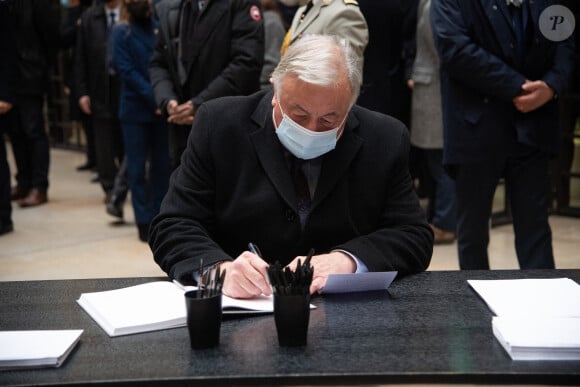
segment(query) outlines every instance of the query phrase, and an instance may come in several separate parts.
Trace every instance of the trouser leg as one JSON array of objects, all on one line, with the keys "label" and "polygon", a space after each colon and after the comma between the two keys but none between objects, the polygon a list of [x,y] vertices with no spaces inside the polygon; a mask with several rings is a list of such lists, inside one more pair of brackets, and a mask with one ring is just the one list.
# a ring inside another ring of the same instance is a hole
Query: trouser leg
[{"label": "trouser leg", "polygon": [[521,269],[549,269],[554,268],[551,231],[548,219],[549,189],[549,156],[545,153],[527,146],[519,145],[516,152],[508,160],[506,167],[506,191],[508,195],[512,212],[516,251],[519,263]]},{"label": "trouser leg", "polygon": [[499,175],[493,163],[480,163],[476,164],[463,164],[454,166],[457,207],[457,234],[459,263],[461,269],[489,269],[489,263],[487,250],[489,242],[489,223],[495,189],[499,180]]}]

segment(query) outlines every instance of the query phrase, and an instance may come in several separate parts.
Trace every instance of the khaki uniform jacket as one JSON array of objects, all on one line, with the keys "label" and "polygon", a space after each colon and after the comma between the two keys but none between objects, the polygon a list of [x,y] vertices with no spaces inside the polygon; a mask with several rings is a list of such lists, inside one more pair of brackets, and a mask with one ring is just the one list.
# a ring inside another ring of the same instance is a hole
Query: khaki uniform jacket
[{"label": "khaki uniform jacket", "polygon": [[358,3],[354,0],[314,0],[313,5],[302,20],[302,16],[307,6],[305,5],[298,8],[293,19],[291,26],[282,49],[283,54],[287,46],[293,43],[305,34],[310,34],[333,35],[339,36],[347,40],[361,59],[360,66],[362,74],[363,62],[363,55],[369,39],[367,23],[359,8]]}]

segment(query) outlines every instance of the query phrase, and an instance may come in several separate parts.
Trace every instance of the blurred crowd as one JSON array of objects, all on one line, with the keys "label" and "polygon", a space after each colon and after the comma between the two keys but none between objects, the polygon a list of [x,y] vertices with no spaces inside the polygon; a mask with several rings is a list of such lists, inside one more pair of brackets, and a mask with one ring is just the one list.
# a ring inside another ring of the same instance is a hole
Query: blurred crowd
[{"label": "blurred crowd", "polygon": [[[459,10],[458,1],[446,0],[59,0],[0,0],[0,127],[2,137],[10,141],[15,163],[10,172],[4,143],[0,148],[0,235],[12,231],[11,202],[23,207],[35,207],[49,201],[50,138],[47,133],[46,109],[50,77],[60,59],[63,91],[68,100],[66,120],[77,123],[84,130],[86,161],[76,169],[94,172],[103,192],[104,211],[123,221],[126,198],[131,198],[139,240],[147,241],[150,222],[158,212],[173,170],[177,169],[198,107],[206,101],[229,95],[248,95],[270,86],[270,75],[286,48],[305,34],[340,35],[359,53],[363,82],[357,105],[398,118],[410,129],[409,167],[419,196],[428,199],[427,215],[438,244],[455,242],[458,229],[458,201],[462,228],[471,228],[466,195],[472,195],[463,186],[458,190],[454,181],[470,184],[458,166],[464,164],[445,148],[456,122],[450,122],[453,92],[458,83],[476,94],[489,106],[501,97],[481,84],[488,76],[477,69],[489,59],[479,55],[477,49],[493,52],[497,47],[475,47],[470,54],[481,62],[460,64],[459,33],[446,25],[453,16],[466,23],[465,9]],[[552,129],[564,133],[561,145],[569,171],[573,151],[570,138],[577,120],[578,100],[565,97],[578,91],[578,80],[570,75],[578,65],[577,53],[574,64],[560,74],[573,87],[559,91],[560,85],[549,84],[550,100],[558,95],[563,124]],[[489,1],[512,13],[514,6],[528,14],[526,1],[511,5],[509,0]],[[530,37],[522,47],[522,59],[536,42],[534,27],[523,31]],[[552,69],[548,66],[532,74],[538,79]],[[502,169],[490,187],[495,188],[507,169]],[[466,30],[470,30],[482,16],[475,14]],[[519,73],[526,73],[526,65],[511,64]],[[454,77],[465,71],[464,77],[481,77],[472,81]],[[578,14],[574,0],[565,5]],[[509,117],[519,109],[515,100]],[[491,209],[480,211],[487,218]],[[522,94],[532,94],[532,86]]]}]

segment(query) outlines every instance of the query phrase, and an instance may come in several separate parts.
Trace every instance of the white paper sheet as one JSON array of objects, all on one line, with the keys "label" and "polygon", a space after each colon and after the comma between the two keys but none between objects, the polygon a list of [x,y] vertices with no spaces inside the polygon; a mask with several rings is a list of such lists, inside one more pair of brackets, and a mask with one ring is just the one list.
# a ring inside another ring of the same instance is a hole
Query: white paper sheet
[{"label": "white paper sheet", "polygon": [[480,295],[494,313],[499,316],[518,315],[533,315],[569,317],[580,317],[580,285],[568,278],[558,278],[554,279],[522,279],[500,280],[468,280],[469,285]]},{"label": "white paper sheet", "polygon": [[40,331],[0,331],[0,369],[6,369],[22,367],[59,367],[64,361],[79,340],[83,330],[44,330]]},{"label": "white paper sheet", "polygon": [[326,284],[320,293],[337,293],[356,292],[378,290],[386,290],[397,275],[397,271],[393,271],[389,272],[373,272],[349,274],[339,274],[329,275]]}]

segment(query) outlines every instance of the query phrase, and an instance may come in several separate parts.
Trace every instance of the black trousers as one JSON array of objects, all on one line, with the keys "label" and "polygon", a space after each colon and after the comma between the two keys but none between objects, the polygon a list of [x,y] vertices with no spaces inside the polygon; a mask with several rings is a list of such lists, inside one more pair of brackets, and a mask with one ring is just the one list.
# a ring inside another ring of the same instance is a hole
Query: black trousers
[{"label": "black trousers", "polygon": [[7,160],[7,156],[5,144],[5,135],[8,125],[8,120],[5,114],[0,116],[0,226],[11,223],[11,215],[12,211],[11,204],[11,199],[10,195],[11,191],[10,172]]},{"label": "black trousers", "polygon": [[11,142],[17,169],[16,178],[17,184],[20,188],[27,189],[35,188],[45,191],[48,189],[48,178],[50,159],[50,146],[48,136],[45,129],[45,124],[43,110],[44,96],[40,95],[19,95],[17,103],[9,113],[10,117],[9,132],[8,132]]},{"label": "black trousers", "polygon": [[187,145],[187,141],[189,134],[191,130],[191,126],[185,125],[179,125],[170,124],[168,127],[169,154],[170,158],[171,168],[172,171],[176,169],[180,164],[181,160],[181,156]]},{"label": "black trousers", "polygon": [[521,269],[547,269],[554,268],[551,231],[548,221],[549,181],[548,173],[549,155],[535,148],[517,143],[507,155],[498,155],[489,161],[475,164],[453,165],[457,202],[457,230],[459,261],[461,269],[489,269],[488,253],[489,233],[489,223],[491,215],[494,193],[501,177],[505,179],[506,191],[512,212],[517,258]]},{"label": "black trousers", "polygon": [[109,193],[113,188],[116,175],[123,160],[124,154],[122,131],[120,123],[117,118],[99,117],[93,117],[93,124],[97,171],[101,185],[105,193]]}]

